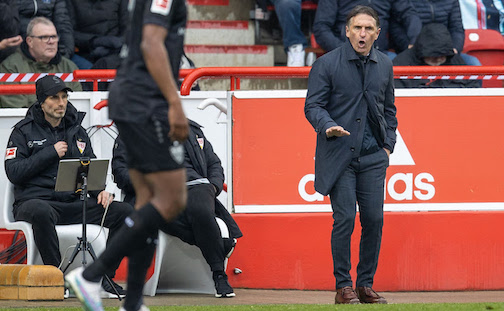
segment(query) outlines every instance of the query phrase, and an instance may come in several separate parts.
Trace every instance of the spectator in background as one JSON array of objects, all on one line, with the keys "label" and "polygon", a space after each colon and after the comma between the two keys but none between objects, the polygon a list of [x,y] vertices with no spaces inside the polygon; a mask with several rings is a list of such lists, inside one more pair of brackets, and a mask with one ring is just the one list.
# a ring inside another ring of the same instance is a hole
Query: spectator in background
[{"label": "spectator in background", "polygon": [[119,53],[123,43],[123,38],[128,22],[128,0],[104,0],[100,1],[92,0],[67,0],[68,11],[73,25],[76,51],[72,59],[80,69],[116,69],[120,63]]},{"label": "spectator in background", "polygon": [[490,29],[498,31],[504,36],[504,0],[459,0],[463,25],[464,29]]},{"label": "spectator in background", "polygon": [[[4,60],[0,65],[0,72],[5,73],[70,73],[79,68],[73,62],[59,53],[58,46],[59,36],[53,23],[48,19],[44,17],[36,17],[28,24],[26,40],[21,44],[21,48]],[[0,96],[0,108],[23,108],[28,107],[36,101],[36,97],[33,93],[32,95],[12,95]],[[83,91],[79,82],[69,82],[68,85],[75,91]]]},{"label": "spectator in background", "polygon": [[16,5],[15,0],[0,0],[0,63],[8,56],[13,53],[23,40],[19,33],[19,19],[18,10]]},{"label": "spectator in background", "polygon": [[283,35],[283,41],[284,49],[287,55],[287,66],[292,67],[298,67],[305,66],[305,53],[304,49],[307,44],[307,41],[301,29],[301,4],[302,0],[269,0],[275,7],[275,11],[282,29]]},{"label": "spectator in background", "polygon": [[315,38],[318,44],[327,52],[328,52],[342,45],[347,39],[345,33],[346,18],[349,12],[357,5],[366,5],[371,7],[376,10],[379,16],[381,27],[380,35],[375,42],[375,47],[386,54],[392,59],[396,54],[389,51],[388,33],[389,29],[389,21],[392,17],[399,21],[407,35],[407,42],[412,45],[420,32],[422,24],[418,16],[408,0],[323,0],[319,0],[313,27]]},{"label": "spectator in background", "polygon": [[[398,66],[419,66],[423,65],[438,66],[461,65],[466,65],[461,55],[454,52],[454,45],[448,29],[443,24],[437,23],[431,23],[424,26],[413,47],[402,52],[393,61],[393,65]],[[457,80],[439,79],[428,80],[426,79],[396,79],[394,83],[396,88],[434,88],[481,87],[481,81],[456,79]]]},{"label": "spectator in background", "polygon": [[[409,0],[415,9],[422,22],[422,26],[431,23],[441,23],[448,29],[451,36],[455,53],[457,54],[462,52],[464,46],[465,34],[464,28],[462,22],[461,12],[458,0],[433,0],[429,1],[421,0]],[[394,49],[399,53],[408,48],[409,42],[406,33],[397,20],[393,18],[391,21],[389,33],[390,37],[393,42]],[[467,65],[477,65],[481,66],[481,64],[477,58],[466,54],[462,54],[463,59]]]},{"label": "spectator in background", "polygon": [[25,31],[30,20],[36,17],[45,17],[53,22],[60,38],[58,42],[58,49],[62,55],[68,58],[71,58],[74,52],[74,40],[73,31],[65,0],[16,0],[18,8],[20,20],[20,27],[21,35],[25,38],[27,34]]}]

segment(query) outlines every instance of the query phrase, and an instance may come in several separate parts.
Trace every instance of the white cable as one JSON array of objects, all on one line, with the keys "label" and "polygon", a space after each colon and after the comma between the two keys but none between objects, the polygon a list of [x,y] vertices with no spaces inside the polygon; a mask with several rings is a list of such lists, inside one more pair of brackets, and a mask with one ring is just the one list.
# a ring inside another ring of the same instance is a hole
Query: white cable
[{"label": "white cable", "polygon": [[69,250],[76,247],[77,246],[73,245],[68,247],[67,248],[64,253],[59,265],[58,268],[59,269],[61,270],[63,263],[67,257],[67,254]]},{"label": "white cable", "polygon": [[90,243],[92,243],[97,240],[97,239],[103,231],[105,218],[107,214],[109,207],[109,206],[111,202],[109,199],[107,202],[107,205],[105,207],[105,211],[102,217],[102,219],[100,225],[100,229],[97,235]]}]

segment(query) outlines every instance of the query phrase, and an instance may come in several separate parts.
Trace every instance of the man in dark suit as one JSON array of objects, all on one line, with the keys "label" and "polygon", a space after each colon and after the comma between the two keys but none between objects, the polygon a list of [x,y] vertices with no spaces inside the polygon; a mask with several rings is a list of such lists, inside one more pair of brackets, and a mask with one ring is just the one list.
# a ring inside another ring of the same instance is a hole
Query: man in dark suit
[{"label": "man in dark suit", "polygon": [[[378,15],[371,7],[357,6],[347,16],[346,31],[347,41],[340,47],[324,55],[315,62],[309,75],[307,96],[305,106],[305,115],[317,133],[317,144],[315,164],[315,189],[322,194],[330,196],[334,221],[331,241],[336,283],[335,303],[386,303],[386,300],[372,289],[373,281],[377,266],[381,241],[383,221],[384,182],[390,154],[395,146],[397,121],[394,96],[392,63],[386,55],[378,51],[373,45],[380,32],[380,25]],[[355,292],[350,274],[350,242],[354,227],[356,212],[356,201],[359,205],[362,234]]]}]

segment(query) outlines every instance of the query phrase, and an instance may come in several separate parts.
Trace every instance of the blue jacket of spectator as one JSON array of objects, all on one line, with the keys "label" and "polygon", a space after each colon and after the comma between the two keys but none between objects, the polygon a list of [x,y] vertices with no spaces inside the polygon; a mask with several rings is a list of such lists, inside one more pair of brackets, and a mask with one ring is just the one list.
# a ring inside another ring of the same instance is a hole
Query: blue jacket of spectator
[{"label": "blue jacket of spectator", "polygon": [[401,23],[405,29],[410,43],[413,44],[421,30],[422,24],[415,10],[407,0],[319,0],[313,27],[313,31],[317,42],[326,52],[330,51],[341,45],[346,41],[345,29],[347,14],[357,5],[363,5],[371,7],[377,11],[380,21],[381,33],[375,43],[375,47],[382,51],[389,50],[388,38],[389,20],[393,17]]},{"label": "blue jacket of spectator", "polygon": [[[463,50],[465,36],[460,7],[459,0],[410,0],[422,22],[423,26],[430,23],[439,23],[445,25],[449,31],[453,41],[453,45],[459,53]],[[390,26],[389,33],[395,49],[398,53],[406,49],[409,43],[407,39],[407,35],[396,20],[392,18]]]}]

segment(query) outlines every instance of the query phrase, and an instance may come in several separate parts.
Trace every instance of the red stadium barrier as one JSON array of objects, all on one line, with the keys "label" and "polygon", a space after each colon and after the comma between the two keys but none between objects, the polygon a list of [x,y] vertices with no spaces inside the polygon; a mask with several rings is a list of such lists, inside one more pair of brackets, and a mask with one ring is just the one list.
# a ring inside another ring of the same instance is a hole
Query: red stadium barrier
[{"label": "red stadium barrier", "polygon": [[16,84],[14,85],[0,85],[0,95],[9,95],[28,94],[35,94],[36,88],[35,89],[35,84]]},{"label": "red stadium barrier", "polygon": [[[203,77],[222,78],[230,77],[231,81],[231,90],[240,89],[240,78],[258,78],[262,79],[275,78],[306,78],[312,67],[201,67],[193,70],[190,74],[185,77],[180,89],[181,95],[185,96],[190,94],[191,87],[196,80]],[[427,78],[432,79],[436,78],[445,79],[495,79],[504,80],[504,66],[396,66],[394,69],[394,78],[406,78],[423,79]]]},{"label": "red stadium barrier", "polygon": [[[231,78],[230,90],[235,90],[240,89],[240,79],[244,78],[267,79],[307,78],[312,67],[278,67],[203,67],[195,69],[181,69],[178,76],[183,80],[180,91],[183,96],[189,95],[193,83],[200,78]],[[504,80],[504,66],[396,66],[394,69],[394,78],[399,79],[463,79],[500,80]],[[98,81],[110,81],[115,78],[116,70],[75,70],[73,73],[73,81],[93,81],[93,91],[98,91]],[[0,95],[32,94],[36,92],[33,84],[5,84],[0,86]],[[25,82],[21,77],[25,77],[35,74],[12,73],[0,73],[0,82]],[[41,76],[47,74],[36,74]]]},{"label": "red stadium barrier", "polygon": [[[95,70],[91,69],[92,70],[76,70],[72,73],[0,73],[0,82],[7,83],[21,83],[25,82],[27,84],[8,84],[0,85],[0,95],[35,94],[35,83],[37,79],[46,75],[56,75],[66,82],[78,81],[83,82],[93,82],[93,91],[98,91],[98,82],[103,81],[113,81],[116,75],[116,70],[112,69],[100,69]],[[184,79],[193,69],[181,69],[179,72],[179,78]]]}]

